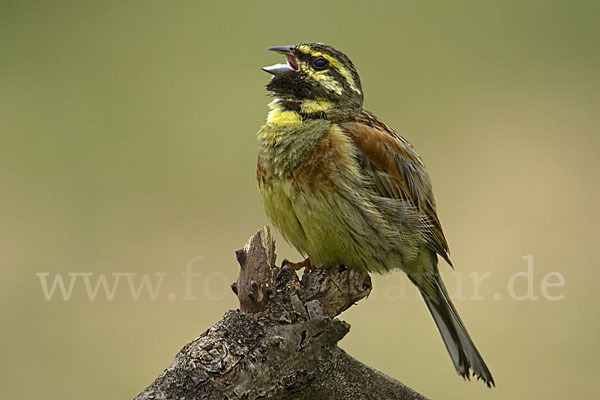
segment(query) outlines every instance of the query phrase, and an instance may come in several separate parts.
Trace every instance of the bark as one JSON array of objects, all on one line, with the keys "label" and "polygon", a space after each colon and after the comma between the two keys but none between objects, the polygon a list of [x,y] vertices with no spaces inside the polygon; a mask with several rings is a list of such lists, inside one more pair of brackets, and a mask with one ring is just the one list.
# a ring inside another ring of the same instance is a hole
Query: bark
[{"label": "bark", "polygon": [[228,311],[217,323],[182,348],[171,365],[135,399],[250,399],[427,399],[400,382],[354,359],[336,345],[348,332],[351,326],[335,317],[371,292],[371,281],[368,275],[341,266],[327,270],[317,268],[305,273],[300,281],[292,268],[276,266],[275,246],[269,230],[266,226],[250,238],[245,247],[235,253],[241,268],[239,279],[231,286],[239,299],[241,309]]}]

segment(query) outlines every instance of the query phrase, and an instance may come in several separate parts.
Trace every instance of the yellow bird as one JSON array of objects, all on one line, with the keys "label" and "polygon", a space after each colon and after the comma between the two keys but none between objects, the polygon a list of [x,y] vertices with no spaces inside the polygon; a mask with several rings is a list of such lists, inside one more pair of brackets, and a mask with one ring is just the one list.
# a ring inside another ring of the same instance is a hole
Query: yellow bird
[{"label": "yellow bird", "polygon": [[308,259],[295,267],[312,266],[326,268],[341,264],[365,272],[383,273],[397,269],[402,270],[419,289],[436,324],[458,373],[468,379],[472,373],[491,387],[495,385],[493,377],[462,323],[438,272],[438,255],[449,263],[448,246],[438,218],[430,179],[421,158],[409,143],[363,107],[363,93],[359,76],[352,62],[344,53],[328,45],[315,43],[269,48],[285,55],[288,63],[262,68],[273,75],[266,88],[273,97],[266,122],[257,134],[258,146],[257,181],[262,202],[268,217],[289,243]]}]

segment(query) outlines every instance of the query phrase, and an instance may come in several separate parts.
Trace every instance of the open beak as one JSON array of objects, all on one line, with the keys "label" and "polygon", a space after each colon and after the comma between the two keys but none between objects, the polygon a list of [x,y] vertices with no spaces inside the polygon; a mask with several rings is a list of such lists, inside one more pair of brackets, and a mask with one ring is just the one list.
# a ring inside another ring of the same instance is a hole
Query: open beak
[{"label": "open beak", "polygon": [[293,46],[280,46],[269,48],[268,50],[277,52],[285,55],[287,60],[287,64],[277,64],[270,66],[264,67],[262,68],[264,71],[274,75],[278,75],[289,72],[294,71],[298,71],[299,69],[298,63],[296,58],[293,53]]}]

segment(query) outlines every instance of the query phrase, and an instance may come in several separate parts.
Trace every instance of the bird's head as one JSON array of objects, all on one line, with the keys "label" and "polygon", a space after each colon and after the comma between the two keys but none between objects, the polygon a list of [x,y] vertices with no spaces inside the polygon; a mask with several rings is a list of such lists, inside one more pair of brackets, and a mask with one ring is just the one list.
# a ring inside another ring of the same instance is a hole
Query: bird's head
[{"label": "bird's head", "polygon": [[281,106],[311,118],[345,119],[357,114],[362,109],[363,97],[362,90],[359,76],[351,60],[342,52],[328,45],[317,43],[308,43],[292,46],[275,47],[268,49],[286,55],[287,63],[264,67],[263,70],[274,76],[266,87]]}]

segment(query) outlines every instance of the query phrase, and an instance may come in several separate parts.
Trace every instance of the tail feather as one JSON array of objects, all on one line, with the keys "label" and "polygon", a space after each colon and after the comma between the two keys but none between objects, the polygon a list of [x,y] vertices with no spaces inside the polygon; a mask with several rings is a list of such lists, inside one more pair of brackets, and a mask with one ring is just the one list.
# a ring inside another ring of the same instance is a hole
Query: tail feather
[{"label": "tail feather", "polygon": [[421,293],[429,310],[436,324],[458,373],[466,379],[470,379],[470,370],[473,370],[473,375],[485,382],[488,387],[496,386],[494,380],[488,368],[479,352],[470,337],[450,299],[442,281],[437,275],[433,284],[436,294],[435,298],[427,294],[420,288]]}]

